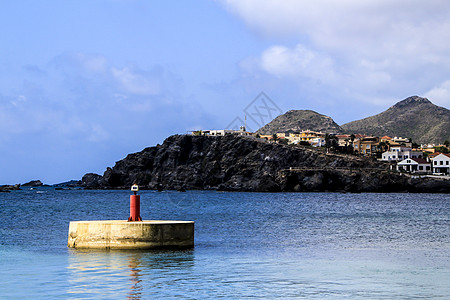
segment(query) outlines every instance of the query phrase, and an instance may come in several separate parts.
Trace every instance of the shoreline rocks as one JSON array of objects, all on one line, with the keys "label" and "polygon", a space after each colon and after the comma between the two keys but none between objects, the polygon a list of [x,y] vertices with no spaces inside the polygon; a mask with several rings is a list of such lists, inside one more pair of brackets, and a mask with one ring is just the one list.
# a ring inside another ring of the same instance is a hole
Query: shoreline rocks
[{"label": "shoreline rocks", "polygon": [[[127,189],[136,182],[141,189],[164,190],[205,190],[263,192],[402,192],[450,193],[450,181],[430,178],[414,178],[390,171],[389,164],[369,158],[335,154],[327,154],[315,149],[297,146],[275,144],[264,140],[245,136],[207,136],[175,135],[167,138],[162,145],[147,148],[139,152],[130,154],[116,163],[114,167],[106,169],[103,175],[89,173],[83,176],[80,185],[87,189]],[[295,172],[288,171],[294,167]]]},{"label": "shoreline rocks", "polygon": [[17,185],[4,185],[0,186],[0,192],[9,192],[13,190],[21,190],[20,186],[22,185],[19,184],[15,184]]},{"label": "shoreline rocks", "polygon": [[29,187],[41,187],[45,185],[39,180],[32,180],[32,181],[22,184],[22,186]]}]

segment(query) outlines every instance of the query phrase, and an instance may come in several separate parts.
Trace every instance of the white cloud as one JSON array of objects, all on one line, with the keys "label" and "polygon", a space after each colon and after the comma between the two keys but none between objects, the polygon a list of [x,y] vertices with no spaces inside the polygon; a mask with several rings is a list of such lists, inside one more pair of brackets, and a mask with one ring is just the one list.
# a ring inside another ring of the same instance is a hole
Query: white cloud
[{"label": "white cloud", "polygon": [[295,48],[291,49],[283,46],[274,46],[269,48],[263,52],[260,58],[260,65],[262,69],[269,73],[279,77],[294,77],[299,76],[316,79],[322,79],[331,77],[333,72],[333,63],[330,58],[308,49],[302,45],[298,44]]},{"label": "white cloud", "polygon": [[450,44],[441,38],[450,30],[450,7],[447,1],[443,0],[419,1],[420,0],[406,1],[372,0],[361,1],[357,0],[344,0],[340,1],[328,0],[307,1],[287,0],[282,1],[272,0],[261,1],[257,0],[223,0],[228,9],[240,17],[251,27],[268,36],[293,36],[310,40],[317,46],[335,50],[340,50],[365,53],[371,56],[388,52],[395,53],[399,48],[414,53],[431,50],[443,53],[450,49]]},{"label": "white cloud", "polygon": [[82,53],[77,53],[77,56],[80,61],[83,65],[84,68],[89,71],[96,72],[103,72],[107,70],[107,67],[108,63],[106,58],[102,56],[98,55],[89,55]]},{"label": "white cloud", "polygon": [[93,124],[89,132],[88,141],[95,142],[102,142],[108,140],[110,137],[110,135],[101,125],[97,124]]},{"label": "white cloud", "polygon": [[[275,40],[274,45],[262,50],[259,56],[245,59],[241,64],[246,76],[261,77],[257,73],[263,71],[277,78],[296,78],[300,87],[304,78],[319,79],[328,92],[355,101],[364,101],[377,105],[385,105],[386,99],[397,100],[399,96],[420,95],[432,89],[438,82],[442,82],[450,77],[450,45],[448,38],[450,31],[450,6],[447,1],[441,0],[422,1],[354,0],[335,1],[331,0],[303,1],[293,0],[222,0],[223,5],[231,12],[240,18],[253,30],[264,36],[265,40]],[[296,42],[296,46],[283,45],[280,41]],[[254,64],[260,67],[251,69]]]},{"label": "white cloud", "polygon": [[10,103],[14,106],[16,107],[24,105],[27,101],[27,97],[23,95],[18,95],[18,96],[11,100]]},{"label": "white cloud", "polygon": [[113,67],[111,70],[113,77],[119,82],[126,92],[141,95],[155,95],[160,93],[161,89],[160,84],[158,79],[133,69],[129,67],[125,67],[121,69]]},{"label": "white cloud", "polygon": [[442,106],[450,107],[450,80],[448,80],[444,82],[439,86],[435,87],[426,93],[425,96],[426,97],[431,101],[436,104]]}]

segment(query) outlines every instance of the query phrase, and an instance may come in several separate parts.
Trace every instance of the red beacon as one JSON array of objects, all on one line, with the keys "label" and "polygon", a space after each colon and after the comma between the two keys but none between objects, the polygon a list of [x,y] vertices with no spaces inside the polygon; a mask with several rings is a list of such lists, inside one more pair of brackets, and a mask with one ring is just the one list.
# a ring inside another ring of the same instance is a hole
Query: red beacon
[{"label": "red beacon", "polygon": [[139,190],[139,188],[137,184],[133,184],[131,187],[131,191],[135,194],[131,195],[130,196],[130,216],[128,219],[129,222],[136,221],[142,221],[142,219],[140,215],[140,195],[136,195]]}]

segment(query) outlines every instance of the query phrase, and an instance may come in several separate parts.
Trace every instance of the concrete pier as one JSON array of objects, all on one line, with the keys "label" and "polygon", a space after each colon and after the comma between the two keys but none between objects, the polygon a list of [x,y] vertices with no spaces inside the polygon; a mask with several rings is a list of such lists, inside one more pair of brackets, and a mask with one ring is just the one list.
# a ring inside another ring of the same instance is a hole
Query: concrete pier
[{"label": "concrete pier", "polygon": [[68,247],[80,249],[159,249],[164,248],[177,249],[190,248],[194,247],[194,221],[160,221],[156,220],[150,221],[138,221],[132,222],[117,220],[109,221],[71,221],[69,227]]}]

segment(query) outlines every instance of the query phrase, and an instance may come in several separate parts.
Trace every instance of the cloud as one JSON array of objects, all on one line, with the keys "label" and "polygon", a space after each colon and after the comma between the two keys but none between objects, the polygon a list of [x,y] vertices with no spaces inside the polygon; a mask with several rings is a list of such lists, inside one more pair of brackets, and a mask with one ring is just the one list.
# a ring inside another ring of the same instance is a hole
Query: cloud
[{"label": "cloud", "polygon": [[[130,135],[130,131],[137,135],[151,127],[164,128],[164,132],[157,133],[159,137],[168,135],[175,130],[185,129],[205,118],[201,106],[190,95],[186,95],[181,77],[160,65],[154,65],[149,68],[142,68],[134,64],[119,66],[108,60],[102,55],[82,53],[67,53],[56,56],[43,66],[27,65],[20,69],[23,72],[14,78],[19,78],[11,86],[3,88],[0,97],[0,109],[1,115],[0,126],[3,136],[35,134],[48,136],[53,135],[65,139],[76,139],[80,142],[102,143],[116,140],[118,134]],[[37,77],[35,70],[40,70]]]},{"label": "cloud", "polygon": [[335,50],[345,50],[352,49],[354,53],[360,51],[376,56],[379,51],[383,53],[394,51],[399,47],[412,52],[435,49],[434,52],[444,52],[450,49],[450,45],[442,39],[443,34],[447,33],[450,25],[450,9],[446,0],[434,0],[425,2],[417,0],[408,2],[402,1],[375,0],[363,1],[351,0],[337,1],[329,0],[307,1],[287,0],[283,1],[269,0],[264,1],[252,0],[225,0],[221,2],[233,13],[239,16],[252,28],[267,36],[275,37],[282,36],[292,36],[309,40],[318,46]]},{"label": "cloud", "polygon": [[329,0],[307,1],[286,0],[282,1],[268,0],[264,1],[252,0],[224,0],[220,2],[233,14],[242,19],[249,28],[274,44],[261,51],[259,56],[248,57],[241,63],[242,71],[245,76],[261,79],[261,72],[273,76],[272,80],[296,80],[299,87],[304,88],[306,78],[319,80],[322,89],[332,93],[340,98],[380,105],[411,95],[426,93],[439,82],[443,82],[446,78],[450,78],[450,44],[447,40],[450,32],[450,7],[446,1],[440,0],[426,1],[397,1],[377,0],[361,1],[351,0],[337,1]]},{"label": "cloud", "polygon": [[435,104],[443,106],[450,107],[450,80],[448,80],[444,82],[439,86],[433,88],[425,94],[425,97],[432,100]]},{"label": "cloud", "polygon": [[155,95],[160,93],[161,89],[158,77],[147,74],[138,70],[134,69],[130,67],[126,67],[119,69],[113,67],[111,70],[113,76],[120,84],[125,91],[133,94],[144,95]]},{"label": "cloud", "polygon": [[299,44],[295,48],[291,49],[284,46],[273,46],[265,50],[261,55],[259,63],[263,70],[278,77],[293,77],[300,76],[315,79],[321,79],[328,78],[333,76],[333,64],[332,59],[326,56],[308,49],[304,46]]},{"label": "cloud", "polygon": [[106,58],[102,56],[98,55],[90,55],[83,53],[77,53],[76,55],[83,66],[86,70],[94,72],[104,72],[108,69],[107,68],[108,63]]},{"label": "cloud", "polygon": [[105,130],[102,125],[97,124],[93,124],[90,129],[89,132],[88,141],[95,142],[99,142],[107,140],[110,138],[110,133]]},{"label": "cloud", "polygon": [[[169,135],[184,132],[195,124],[206,123],[211,119],[206,116],[198,102],[184,91],[183,81],[178,75],[158,64],[145,69],[136,64],[120,65],[108,60],[104,56],[82,53],[68,53],[57,56],[44,65],[27,65],[10,71],[17,74],[7,87],[2,78],[7,76],[6,72],[0,73],[1,92],[0,97],[0,151],[9,157],[2,160],[2,166],[10,171],[13,167],[12,161],[20,161],[31,169],[37,168],[42,180],[60,181],[92,171],[100,172],[128,153],[159,143]],[[56,166],[52,169],[40,169],[44,161]],[[40,149],[31,151],[30,145]],[[20,172],[16,172],[16,177],[21,177]],[[3,176],[13,176],[9,172]]]}]

